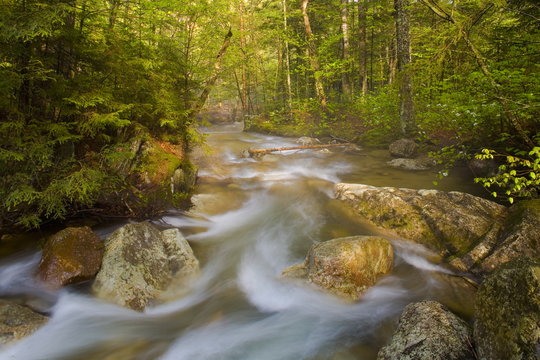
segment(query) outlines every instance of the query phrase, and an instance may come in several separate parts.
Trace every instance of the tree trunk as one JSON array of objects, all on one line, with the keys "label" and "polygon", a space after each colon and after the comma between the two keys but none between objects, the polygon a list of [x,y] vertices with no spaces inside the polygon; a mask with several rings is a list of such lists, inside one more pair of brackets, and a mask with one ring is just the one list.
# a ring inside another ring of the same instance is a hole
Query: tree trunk
[{"label": "tree trunk", "polygon": [[302,0],[302,13],[304,21],[304,25],[306,34],[308,51],[308,55],[312,72],[313,70],[314,76],[315,88],[317,97],[320,104],[325,109],[327,105],[327,100],[322,79],[322,74],[320,69],[320,65],[316,49],[314,37],[311,27],[309,16],[307,10],[309,0]]},{"label": "tree trunk", "polygon": [[241,99],[243,116],[249,113],[249,109],[247,105],[248,92],[247,75],[247,71],[246,67],[247,57],[245,51],[245,47],[246,43],[245,38],[244,8],[243,0],[239,2],[240,12],[240,48],[244,56],[244,60],[242,61],[241,72]]},{"label": "tree trunk", "polygon": [[343,54],[344,66],[342,74],[342,83],[343,97],[347,100],[349,100],[352,92],[352,87],[350,79],[350,46],[349,27],[348,0],[342,0],[341,9],[341,27],[343,39]]},{"label": "tree trunk", "polygon": [[326,144],[308,145],[302,146],[282,147],[278,148],[256,149],[249,149],[248,152],[251,158],[252,157],[272,152],[283,151],[295,150],[314,149],[318,149],[334,147],[339,147],[343,146],[348,147],[354,145],[351,143],[341,143],[337,144]]},{"label": "tree trunk", "polygon": [[361,0],[358,4],[358,16],[359,24],[358,24],[360,32],[359,41],[359,68],[360,78],[361,92],[363,96],[367,95],[368,91],[368,83],[367,60],[367,23],[366,10],[367,4],[366,0]]},{"label": "tree trunk", "polygon": [[282,0],[283,12],[283,20],[285,39],[284,45],[285,47],[285,68],[286,82],[287,104],[287,109],[290,111],[292,108],[292,88],[291,77],[290,56],[290,52],[288,38],[288,15],[287,0]]},{"label": "tree trunk", "polygon": [[400,111],[400,125],[402,133],[405,137],[411,137],[415,135],[416,127],[414,113],[413,92],[411,75],[408,66],[411,61],[410,42],[408,0],[394,0],[396,29],[397,47],[397,66],[399,77]]}]

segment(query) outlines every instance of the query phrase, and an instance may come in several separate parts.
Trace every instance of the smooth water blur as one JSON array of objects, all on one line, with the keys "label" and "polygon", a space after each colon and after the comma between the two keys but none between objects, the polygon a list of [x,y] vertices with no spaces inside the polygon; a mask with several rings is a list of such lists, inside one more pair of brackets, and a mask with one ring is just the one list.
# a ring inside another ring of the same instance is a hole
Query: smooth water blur
[{"label": "smooth water blur", "polygon": [[[348,304],[322,292],[281,280],[280,275],[283,269],[302,260],[312,243],[343,236],[374,234],[378,231],[354,215],[346,205],[332,197],[335,182],[362,182],[370,185],[430,188],[435,175],[429,171],[411,173],[388,168],[385,163],[389,158],[381,151],[349,153],[337,149],[329,153],[321,151],[292,151],[268,155],[261,160],[240,158],[239,153],[248,148],[295,146],[293,139],[245,133],[235,126],[207,129],[209,149],[200,149],[193,155],[200,167],[198,192],[194,199],[195,206],[188,212],[168,215],[156,222],[160,225],[180,228],[190,242],[202,266],[202,274],[186,297],[149,308],[142,314],[96,300],[81,287],[68,288],[52,294],[36,285],[31,277],[40,255],[30,254],[0,263],[0,296],[16,296],[42,300],[42,307],[53,316],[48,324],[26,339],[0,350],[0,359],[92,359],[235,360],[328,359],[339,360],[376,358],[377,350],[387,341],[404,306],[410,302],[425,299],[437,299],[464,316],[470,316],[474,292],[469,284],[436,263],[436,257],[423,247],[393,238],[396,260],[393,272],[368,291],[358,303]],[[442,184],[441,189],[466,191],[474,188],[459,179],[448,178]],[[115,226],[98,229],[102,237],[111,232]]]}]

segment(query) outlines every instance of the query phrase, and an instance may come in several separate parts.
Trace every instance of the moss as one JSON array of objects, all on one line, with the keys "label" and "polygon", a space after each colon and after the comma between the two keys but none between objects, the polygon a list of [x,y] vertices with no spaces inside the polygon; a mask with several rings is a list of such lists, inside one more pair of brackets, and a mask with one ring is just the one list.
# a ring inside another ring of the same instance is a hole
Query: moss
[{"label": "moss", "polygon": [[499,268],[484,281],[479,290],[475,307],[476,316],[475,327],[475,336],[481,357],[496,360],[536,359],[537,344],[540,339],[540,263],[527,260],[519,259],[506,264]]}]

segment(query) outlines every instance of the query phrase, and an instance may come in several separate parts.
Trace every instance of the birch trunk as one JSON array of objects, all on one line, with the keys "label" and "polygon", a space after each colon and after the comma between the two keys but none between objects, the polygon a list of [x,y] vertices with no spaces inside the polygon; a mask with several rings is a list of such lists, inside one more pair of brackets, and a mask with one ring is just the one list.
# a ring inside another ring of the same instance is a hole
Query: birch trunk
[{"label": "birch trunk", "polygon": [[343,53],[344,67],[342,75],[342,86],[343,94],[345,99],[349,100],[352,92],[352,86],[349,73],[350,67],[349,63],[350,59],[350,47],[349,24],[348,0],[342,0],[341,9],[341,27],[343,39]]},{"label": "birch trunk", "polygon": [[322,73],[320,69],[320,64],[317,53],[315,43],[314,37],[311,26],[309,16],[307,10],[309,4],[309,0],[302,0],[302,12],[307,41],[308,51],[308,56],[310,61],[311,69],[314,74],[314,78],[316,94],[319,102],[322,107],[326,108],[327,104],[327,100],[322,79]]},{"label": "birch trunk", "polygon": [[359,67],[361,90],[363,96],[367,95],[368,91],[368,84],[367,61],[367,22],[366,9],[367,5],[366,0],[361,0],[358,4],[358,17],[360,33],[359,40]]}]

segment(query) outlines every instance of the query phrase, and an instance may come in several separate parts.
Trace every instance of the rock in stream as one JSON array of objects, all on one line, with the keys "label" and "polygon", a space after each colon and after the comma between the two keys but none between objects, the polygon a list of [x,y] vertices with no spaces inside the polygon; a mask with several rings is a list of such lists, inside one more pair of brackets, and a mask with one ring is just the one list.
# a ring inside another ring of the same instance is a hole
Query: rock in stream
[{"label": "rock in stream", "polygon": [[419,190],[385,187],[377,187],[360,184],[348,184],[343,183],[335,185],[336,198],[349,202],[358,214],[381,228],[392,231],[404,238],[424,245],[444,255],[463,255],[475,244],[491,233],[497,233],[500,229],[500,223],[505,215],[505,207],[496,203],[461,192],[447,192],[432,190]]},{"label": "rock in stream", "polygon": [[99,297],[122,306],[141,311],[147,306],[150,300],[160,298],[172,284],[183,284],[199,272],[199,263],[195,257],[191,248],[178,229],[171,229],[160,231],[148,222],[134,224],[128,224],[112,233],[105,241],[106,248],[102,266],[93,286],[94,293]]},{"label": "rock in stream", "polygon": [[5,344],[16,341],[31,334],[44,324],[48,319],[26,307],[17,304],[8,300],[0,299],[0,347]]},{"label": "rock in stream", "polygon": [[540,263],[529,260],[515,260],[504,265],[489,275],[481,285],[478,292],[475,307],[474,336],[480,358],[494,360],[536,360],[540,358]]},{"label": "rock in stream", "polygon": [[410,304],[405,308],[399,320],[398,327],[393,336],[391,342],[380,350],[376,360],[475,360],[474,353],[472,347],[471,331],[466,323],[451,312],[440,303],[433,301],[424,301]]},{"label": "rock in stream", "polygon": [[393,247],[385,238],[366,236],[354,236],[335,239],[315,244],[311,247],[304,263],[291,266],[283,271],[283,277],[293,279],[303,279],[331,293],[346,299],[357,300],[367,289],[375,284],[381,276],[390,272],[393,264]]},{"label": "rock in stream", "polygon": [[104,251],[104,245],[102,240],[88,227],[69,227],[49,237],[44,247],[42,256],[37,275],[38,278],[51,288],[59,288],[65,285],[87,280],[91,279],[96,275],[100,268]]}]

